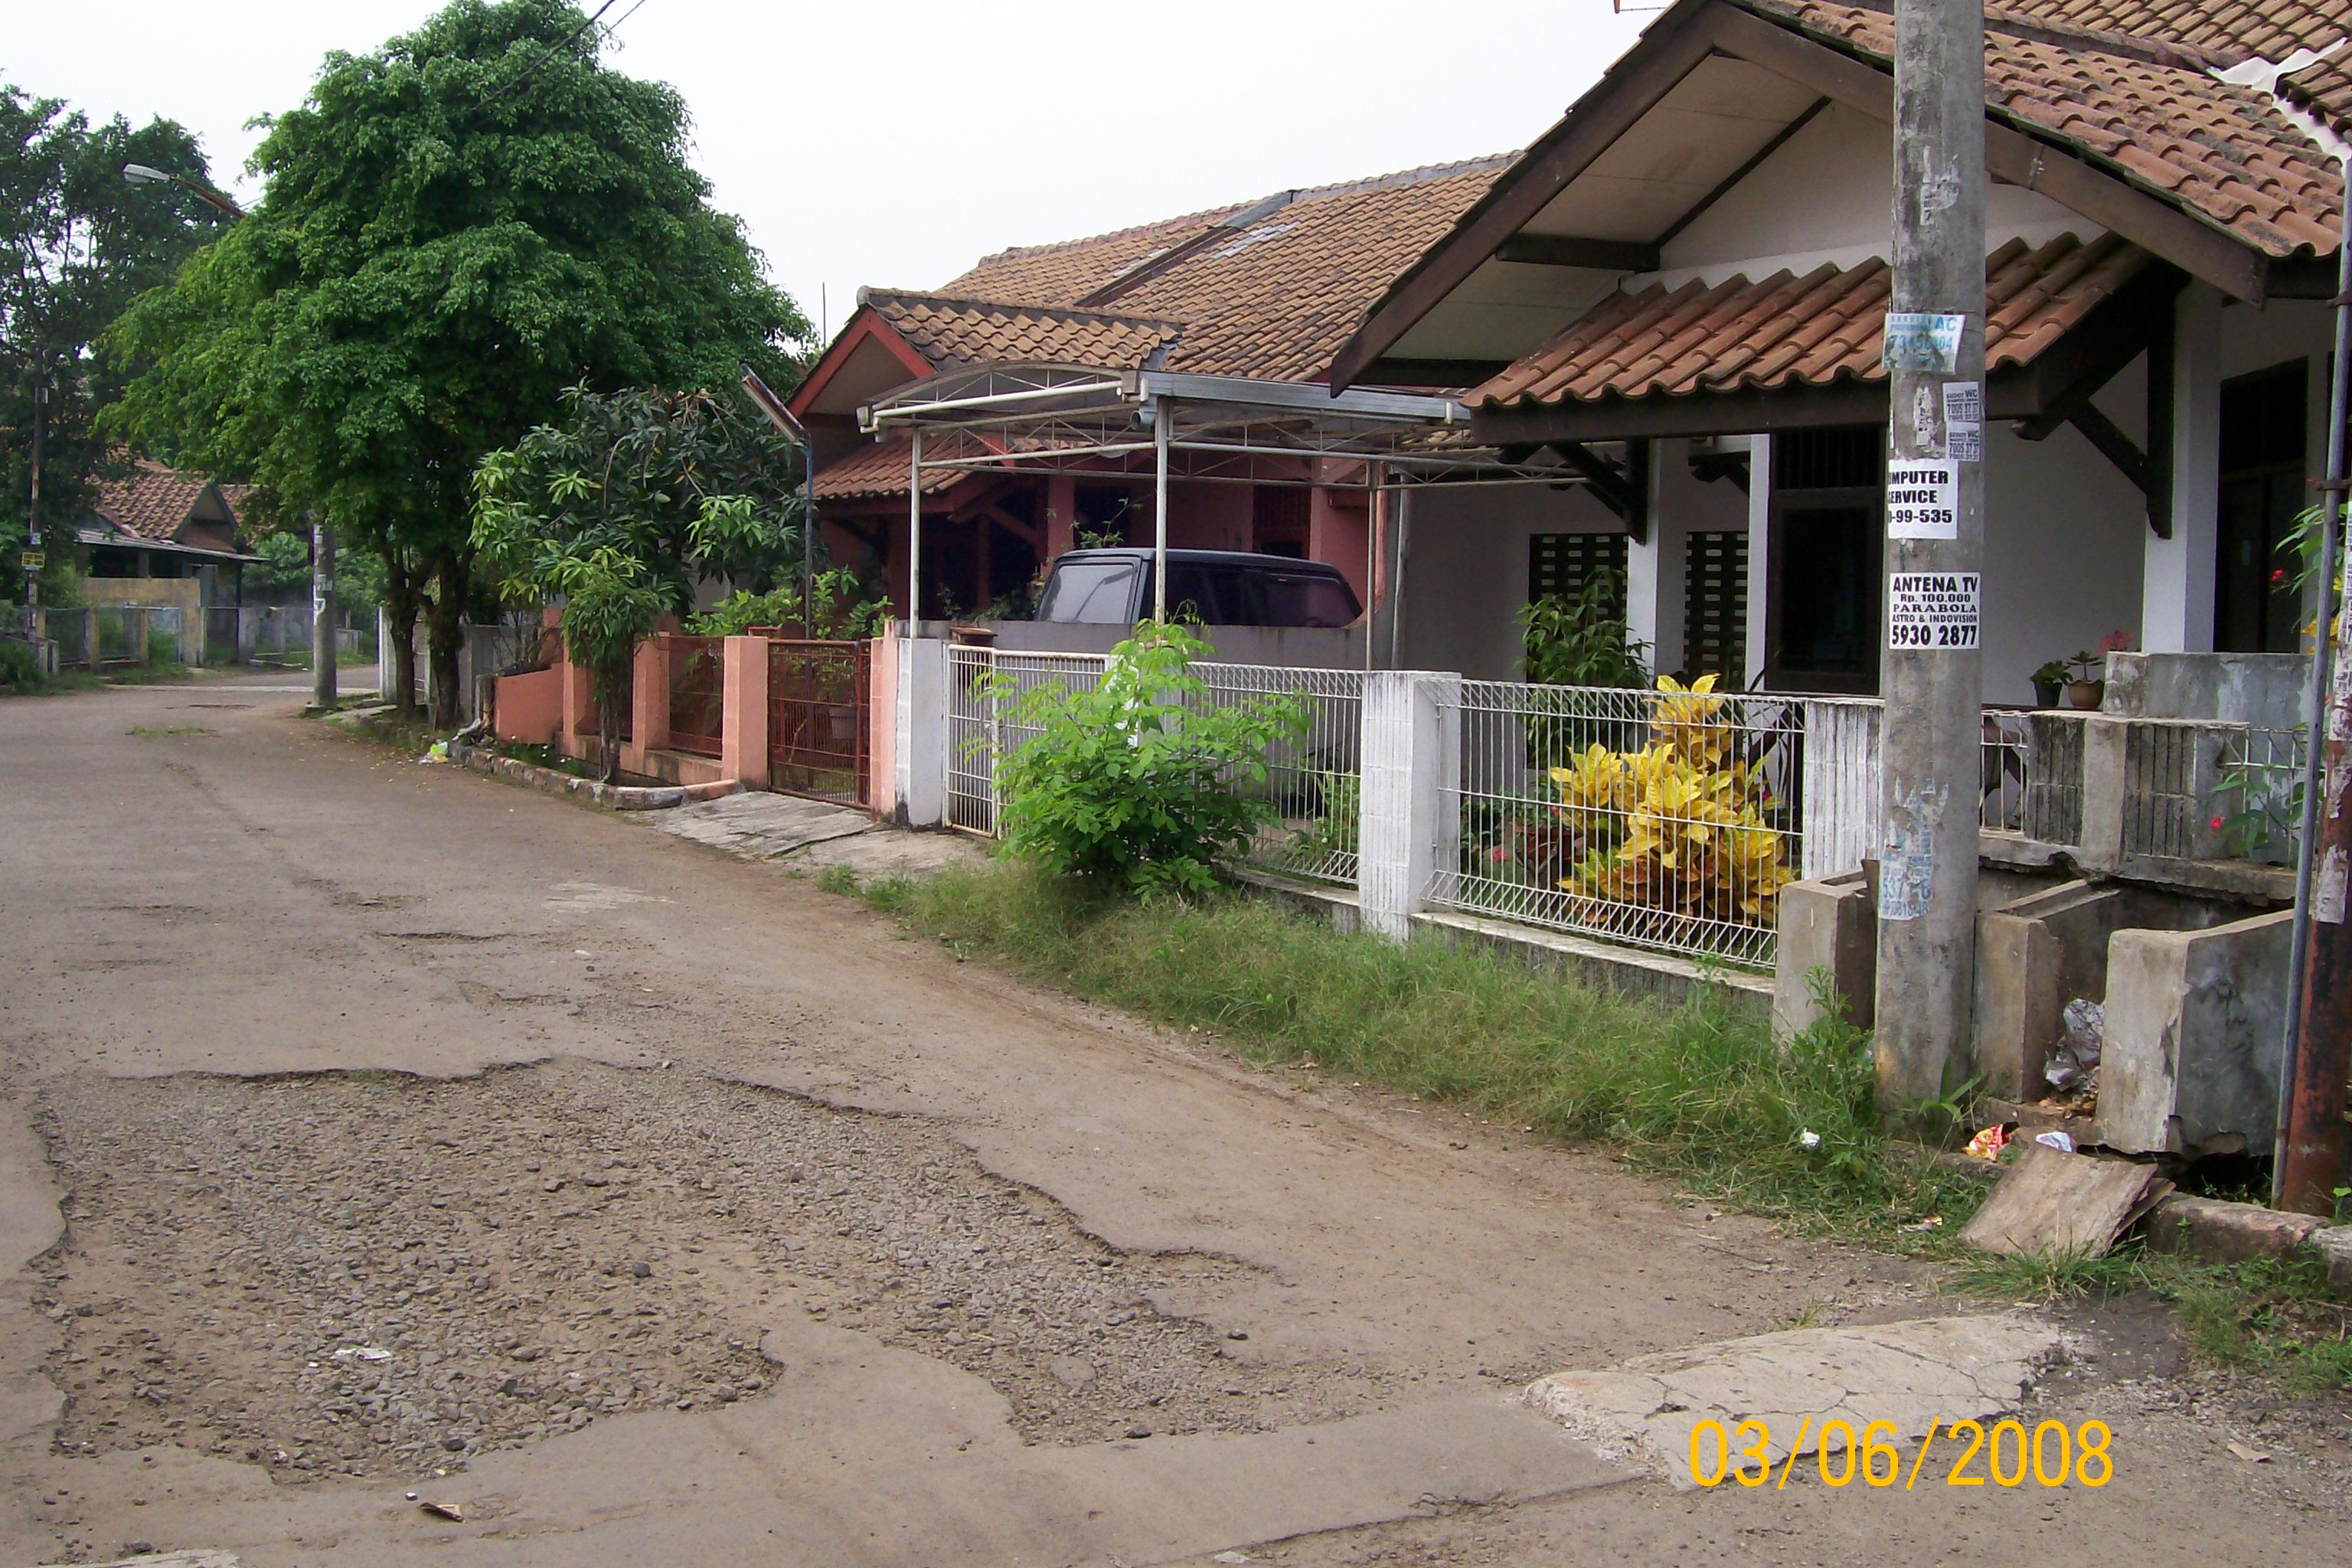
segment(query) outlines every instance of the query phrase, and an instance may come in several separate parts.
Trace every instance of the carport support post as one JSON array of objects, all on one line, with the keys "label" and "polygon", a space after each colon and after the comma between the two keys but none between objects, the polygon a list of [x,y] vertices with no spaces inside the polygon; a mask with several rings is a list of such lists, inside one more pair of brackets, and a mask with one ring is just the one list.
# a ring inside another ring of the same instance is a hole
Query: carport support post
[{"label": "carport support post", "polygon": [[[1956,350],[1937,331],[1889,328],[1890,463],[1907,466],[1921,503],[1906,510],[1891,473],[1885,557],[1890,574],[1884,669],[1883,806],[1875,1008],[1875,1068],[1881,1114],[1898,1121],[1945,1094],[1970,1051],[1978,867],[1978,765],[1981,740],[1980,664],[1973,591],[1979,583],[1985,493],[1979,445],[1952,439],[1948,385],[1973,384],[1981,404],[1985,287],[1984,32],[1982,0],[1895,0],[1894,265],[1891,312],[1960,317]],[[1917,584],[1916,641],[1897,623],[1896,581],[1921,573],[1943,580]]]},{"label": "carport support post", "polygon": [[1162,396],[1154,401],[1155,486],[1155,538],[1153,616],[1155,623],[1166,623],[1167,556],[1169,544],[1168,508],[1171,403]]},{"label": "carport support post", "polygon": [[910,439],[909,499],[908,548],[908,601],[906,615],[910,637],[919,635],[920,615],[919,583],[920,575],[921,511],[920,482],[923,440],[921,429],[918,426],[912,431]]}]

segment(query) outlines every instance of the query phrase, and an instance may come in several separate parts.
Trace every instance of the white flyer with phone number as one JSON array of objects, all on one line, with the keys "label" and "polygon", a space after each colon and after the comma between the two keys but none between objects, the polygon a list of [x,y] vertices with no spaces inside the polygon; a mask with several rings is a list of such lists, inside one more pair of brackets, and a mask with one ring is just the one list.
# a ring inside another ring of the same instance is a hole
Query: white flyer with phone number
[{"label": "white flyer with phone number", "polygon": [[1893,649],[1966,651],[1979,647],[1980,583],[1979,573],[1892,573],[1888,603],[1888,647]]}]

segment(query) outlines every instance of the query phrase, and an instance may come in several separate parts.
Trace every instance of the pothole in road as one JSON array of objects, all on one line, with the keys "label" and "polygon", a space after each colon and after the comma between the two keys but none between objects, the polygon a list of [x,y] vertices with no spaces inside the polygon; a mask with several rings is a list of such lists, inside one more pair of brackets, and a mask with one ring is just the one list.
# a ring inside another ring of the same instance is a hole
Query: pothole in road
[{"label": "pothole in road", "polygon": [[763,1397],[779,1372],[758,1354],[763,1327],[807,1312],[973,1372],[1003,1393],[1027,1441],[1088,1442],[1145,1431],[1242,1430],[1350,1414],[1378,1402],[1387,1380],[1360,1367],[1251,1365],[1213,1328],[1155,1311],[1148,1292],[1240,1278],[1245,1267],[1213,1257],[1121,1254],[1084,1235],[1050,1199],[986,1173],[969,1152],[928,1122],[840,1111],[782,1094],[688,1074],[560,1062],[451,1082],[373,1075],[67,1081],[52,1085],[40,1125],[68,1197],[68,1239],[42,1260],[37,1302],[64,1331],[51,1373],[69,1397],[57,1442],[72,1452],[105,1452],[167,1443],[267,1462],[291,1478],[430,1470],[625,1411]]}]

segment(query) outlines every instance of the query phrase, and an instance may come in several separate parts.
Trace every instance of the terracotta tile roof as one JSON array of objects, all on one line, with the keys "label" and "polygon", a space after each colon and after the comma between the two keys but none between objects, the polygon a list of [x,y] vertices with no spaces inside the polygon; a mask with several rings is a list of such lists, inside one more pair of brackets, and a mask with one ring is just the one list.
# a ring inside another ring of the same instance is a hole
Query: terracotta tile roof
[{"label": "terracotta tile roof", "polygon": [[210,481],[197,476],[180,472],[142,458],[135,459],[132,470],[123,478],[100,482],[91,510],[100,518],[120,531],[144,539],[167,542],[173,540],[204,494]]},{"label": "terracotta tile roof", "polygon": [[[2183,45],[2213,57],[2211,64],[2224,66],[2254,57],[2280,62],[2299,48],[2323,49],[2352,31],[2352,21],[2340,4],[2331,6],[2303,0],[1998,0],[1988,11],[1994,20],[2010,18]],[[2290,86],[2338,121],[2352,116],[2352,49],[2290,78]]]},{"label": "terracotta tile roof", "polygon": [[[2204,70],[2103,52],[2090,43],[2059,44],[2002,32],[1996,25],[1987,34],[1988,110],[2022,130],[2070,144],[2146,191],[2167,196],[2271,257],[2334,251],[2341,221],[2341,181],[2306,136],[2281,115],[2267,96],[2219,82]],[[1893,20],[1886,11],[1818,0],[1741,0],[1751,9],[1885,62],[1893,56]]]},{"label": "terracotta tile roof", "polygon": [[1244,203],[1160,221],[1103,235],[1047,245],[1011,248],[985,258],[938,290],[942,296],[984,299],[1010,303],[1067,305],[1082,299],[1122,273],[1167,250],[1244,208]]},{"label": "terracotta tile roof", "polygon": [[[1825,265],[1799,279],[1783,270],[1758,281],[1737,276],[1711,287],[1696,280],[1671,289],[1661,284],[1605,300],[1552,341],[1475,390],[1465,400],[1475,408],[1664,395],[1884,380],[1881,348],[1891,280],[1889,263],[1876,258],[1848,268]],[[2035,249],[2013,240],[1988,258],[1987,356],[1991,369],[2032,362],[2149,261],[2147,254],[2109,235],[2085,245],[2068,235]]]},{"label": "terracotta tile roof", "polygon": [[[1164,368],[1192,373],[1307,381],[1320,375],[1363,309],[1400,269],[1444,233],[1510,160],[1495,156],[1318,187],[1068,244],[1008,251],[984,260],[930,297],[985,311],[986,303],[1069,308],[1088,298],[1096,318],[1175,325],[1181,330],[1163,359]],[[1033,328],[1009,323],[992,330],[1019,343]],[[1127,343],[1116,340],[1106,363],[1126,366]],[[1172,257],[1156,271],[1147,264]]]},{"label": "terracotta tile roof", "polygon": [[1138,369],[1182,330],[1179,322],[1139,316],[1054,307],[1003,303],[914,293],[866,290],[861,300],[937,369],[976,364],[1034,362]]},{"label": "terracotta tile roof", "polygon": [[1318,379],[1366,307],[1404,267],[1444,234],[1509,162],[1500,157],[1419,169],[1369,181],[1305,191],[1245,227],[1227,231],[1160,272],[1117,294],[1118,308],[1182,320],[1185,329],[1163,362],[1170,371],[1294,381]]},{"label": "terracotta tile roof", "polygon": [[[846,500],[905,495],[910,462],[910,444],[903,438],[862,446],[816,473],[812,486],[818,500]],[[922,492],[928,496],[944,492],[967,476],[953,469],[932,469],[922,477]]]}]

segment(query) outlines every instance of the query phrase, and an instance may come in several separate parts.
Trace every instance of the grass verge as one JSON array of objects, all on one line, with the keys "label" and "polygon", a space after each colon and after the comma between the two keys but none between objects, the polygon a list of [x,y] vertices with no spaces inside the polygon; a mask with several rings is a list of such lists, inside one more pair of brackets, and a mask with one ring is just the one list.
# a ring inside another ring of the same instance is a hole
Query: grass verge
[{"label": "grass verge", "polygon": [[2265,1258],[2231,1264],[2213,1263],[2177,1254],[2150,1253],[2136,1237],[2100,1258],[2066,1254],[2013,1258],[1969,1253],[1958,1259],[1958,1279],[1964,1289],[1990,1299],[2042,1303],[2066,1298],[2108,1297],[2145,1289],[2172,1304],[2182,1338],[2208,1362],[2274,1375],[2292,1392],[2311,1393],[2352,1389],[2352,1305],[2330,1297],[2322,1264],[2307,1256]]},{"label": "grass verge", "polygon": [[[920,934],[1007,963],[1025,975],[1165,1023],[1213,1031],[1249,1059],[1320,1068],[1553,1138],[1601,1141],[1687,1187],[1812,1232],[1848,1235],[1909,1250],[1937,1247],[1973,1211],[1982,1189],[1885,1135],[1874,1113],[1868,1037],[1834,1018],[1776,1049],[1765,1021],[1725,997],[1669,1008],[1534,970],[1479,947],[1354,936],[1236,892],[1184,902],[1096,900],[1012,863],[867,887],[863,895]],[[1906,1232],[1931,1215],[1943,1223],[1935,1232]],[[848,878],[828,875],[823,885],[848,891]]]}]

